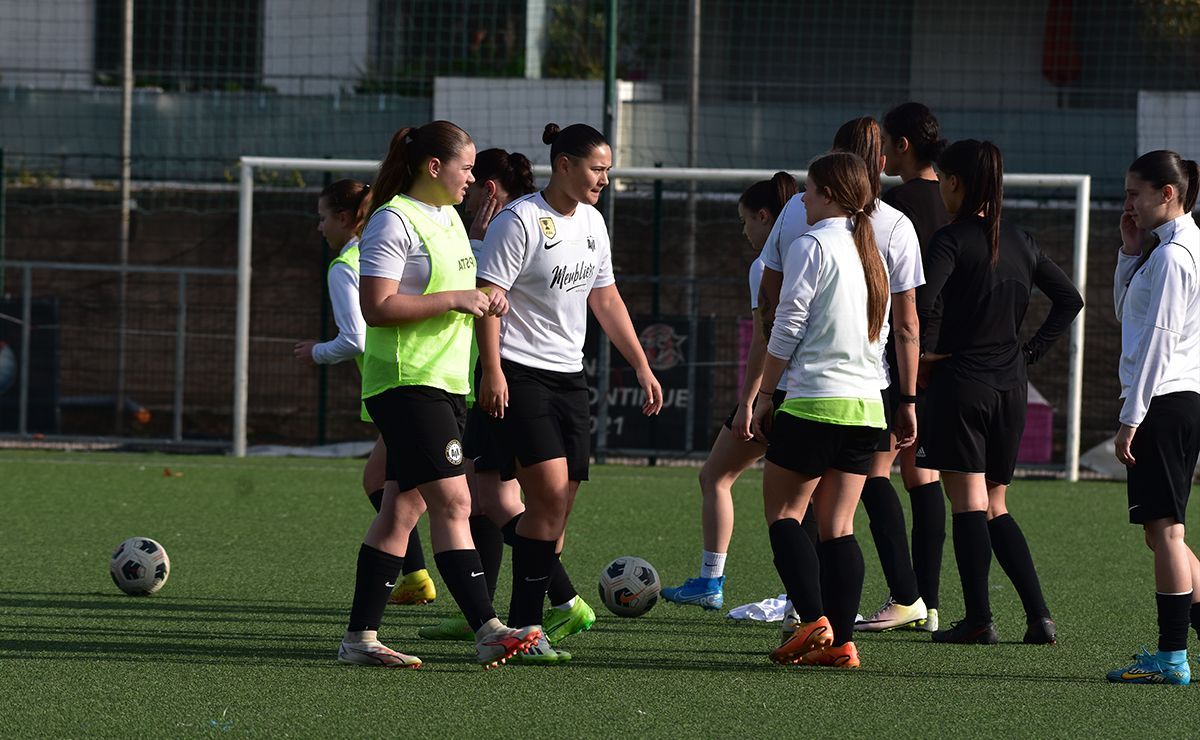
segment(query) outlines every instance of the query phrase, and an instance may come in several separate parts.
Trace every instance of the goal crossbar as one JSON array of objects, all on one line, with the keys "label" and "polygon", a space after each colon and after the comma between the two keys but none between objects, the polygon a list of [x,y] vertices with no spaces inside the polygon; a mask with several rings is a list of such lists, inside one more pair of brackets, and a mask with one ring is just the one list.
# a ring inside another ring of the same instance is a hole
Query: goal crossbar
[{"label": "goal crossbar", "polygon": [[[233,455],[245,457],[247,445],[247,414],[249,369],[250,290],[253,214],[254,174],[256,169],[279,169],[333,172],[376,172],[381,162],[372,160],[243,156],[240,160],[237,295],[233,408]],[[1004,185],[1034,189],[1072,189],[1075,195],[1073,247],[1073,281],[1082,296],[1087,292],[1087,244],[1090,220],[1091,176],[1079,174],[1046,174],[1004,173]],[[1065,477],[1072,482],[1078,480],[1079,470],[1085,313],[1081,311],[1071,326],[1070,342],[1065,463]],[[611,180],[722,182],[741,182],[768,179],[779,170],[666,167],[614,167],[609,174]],[[535,165],[534,174],[543,178],[551,174],[549,165]],[[787,170],[802,180],[808,173],[803,169]],[[883,177],[884,183],[899,183],[899,178]]]}]

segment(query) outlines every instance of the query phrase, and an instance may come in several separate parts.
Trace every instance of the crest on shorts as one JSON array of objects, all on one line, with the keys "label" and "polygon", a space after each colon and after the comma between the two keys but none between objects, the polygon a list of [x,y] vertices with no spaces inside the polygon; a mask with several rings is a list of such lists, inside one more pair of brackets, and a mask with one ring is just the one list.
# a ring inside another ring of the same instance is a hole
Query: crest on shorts
[{"label": "crest on shorts", "polygon": [[542,231],[546,238],[551,239],[556,236],[556,227],[552,217],[540,217],[538,221]]},{"label": "crest on shorts", "polygon": [[457,439],[453,439],[446,444],[445,453],[446,458],[449,463],[456,466],[462,464],[463,456],[462,443]]}]

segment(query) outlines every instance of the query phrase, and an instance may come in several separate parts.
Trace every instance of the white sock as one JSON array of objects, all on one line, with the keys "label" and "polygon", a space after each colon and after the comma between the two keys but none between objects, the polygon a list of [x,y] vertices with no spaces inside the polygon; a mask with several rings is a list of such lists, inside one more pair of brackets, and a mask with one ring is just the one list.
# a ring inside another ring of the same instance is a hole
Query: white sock
[{"label": "white sock", "polygon": [[700,578],[718,578],[723,576],[724,569],[727,553],[717,553],[704,550],[703,553],[700,574]]},{"label": "white sock", "polygon": [[577,597],[573,597],[563,604],[553,605],[553,608],[564,611],[567,611],[571,609],[576,601]]}]

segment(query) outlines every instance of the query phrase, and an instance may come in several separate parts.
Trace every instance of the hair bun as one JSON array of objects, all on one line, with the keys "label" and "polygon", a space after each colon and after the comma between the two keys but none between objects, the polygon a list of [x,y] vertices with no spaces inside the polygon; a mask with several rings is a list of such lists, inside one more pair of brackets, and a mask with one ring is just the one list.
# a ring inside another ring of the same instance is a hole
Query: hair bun
[{"label": "hair bun", "polygon": [[547,145],[552,145],[558,137],[561,130],[558,124],[552,122],[547,124],[542,135],[542,142]]}]

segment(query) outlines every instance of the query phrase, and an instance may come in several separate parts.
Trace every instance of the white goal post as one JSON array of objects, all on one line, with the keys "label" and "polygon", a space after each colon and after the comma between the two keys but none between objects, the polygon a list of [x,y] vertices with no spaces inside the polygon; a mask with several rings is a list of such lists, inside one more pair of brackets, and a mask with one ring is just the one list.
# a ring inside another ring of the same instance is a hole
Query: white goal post
[{"label": "white goal post", "polygon": [[[243,458],[246,454],[250,312],[250,299],[254,179],[255,169],[339,172],[376,172],[381,162],[368,160],[243,156],[240,160],[238,239],[238,264],[233,407],[233,455]],[[1082,296],[1087,294],[1087,247],[1089,230],[1091,175],[1065,174],[1025,174],[1005,173],[1004,185],[1029,189],[1074,190],[1073,281]],[[1085,311],[1081,311],[1072,325],[1069,346],[1069,367],[1065,466],[1065,478],[1070,481],[1078,481],[1079,471]],[[778,169],[758,169],[615,167],[610,174],[610,180],[726,182],[742,183],[771,178]],[[538,165],[533,168],[538,177],[548,177],[549,166]],[[802,181],[806,175],[805,169],[788,170]]]}]

